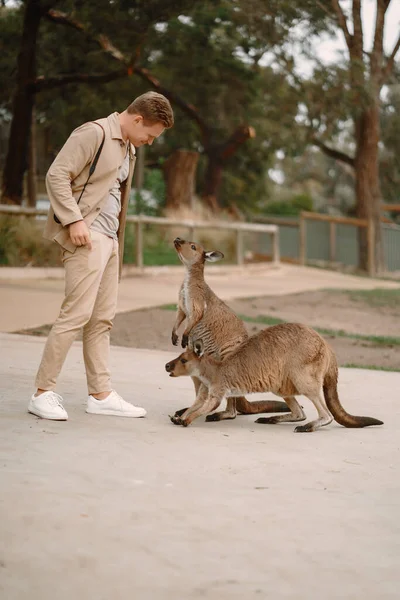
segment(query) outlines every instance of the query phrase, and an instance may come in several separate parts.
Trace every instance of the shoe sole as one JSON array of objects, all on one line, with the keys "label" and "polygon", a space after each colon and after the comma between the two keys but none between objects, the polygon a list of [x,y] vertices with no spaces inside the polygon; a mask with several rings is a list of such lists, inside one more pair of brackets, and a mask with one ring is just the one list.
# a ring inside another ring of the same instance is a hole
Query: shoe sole
[{"label": "shoe sole", "polygon": [[66,421],[68,420],[68,416],[64,417],[58,417],[53,415],[36,412],[32,409],[28,408],[28,412],[33,415],[43,419],[52,420],[62,421]]},{"label": "shoe sole", "polygon": [[86,413],[91,414],[109,416],[127,417],[130,418],[143,418],[145,417],[147,413],[137,415],[122,413],[118,411],[106,410],[97,411],[88,409],[86,409]]}]

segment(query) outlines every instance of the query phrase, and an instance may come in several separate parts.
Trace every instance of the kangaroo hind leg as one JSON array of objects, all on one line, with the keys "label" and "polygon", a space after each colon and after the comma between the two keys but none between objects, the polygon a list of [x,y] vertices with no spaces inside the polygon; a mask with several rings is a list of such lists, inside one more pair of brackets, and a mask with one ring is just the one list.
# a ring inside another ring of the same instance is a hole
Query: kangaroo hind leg
[{"label": "kangaroo hind leg", "polygon": [[249,401],[243,396],[236,398],[236,409],[238,414],[248,415],[249,414],[272,413],[289,413],[290,409],[286,403],[281,401],[273,400]]},{"label": "kangaroo hind leg", "polygon": [[271,417],[263,417],[259,418],[254,422],[264,424],[273,424],[285,422],[294,422],[306,420],[306,416],[302,408],[294,396],[288,396],[284,398],[284,399],[290,410],[289,414],[282,414]]},{"label": "kangaroo hind leg", "polygon": [[237,414],[236,409],[236,397],[231,397],[227,399],[227,403],[226,410],[222,411],[215,412],[207,416],[206,419],[207,422],[213,422],[223,420],[231,419],[235,419]]},{"label": "kangaroo hind leg", "polygon": [[328,410],[326,406],[323,394],[322,385],[319,390],[316,390],[309,393],[304,393],[304,395],[312,401],[318,413],[318,419],[309,422],[302,426],[298,426],[293,430],[296,432],[311,432],[315,431],[323,426],[325,426],[332,422],[333,418],[331,414]]}]

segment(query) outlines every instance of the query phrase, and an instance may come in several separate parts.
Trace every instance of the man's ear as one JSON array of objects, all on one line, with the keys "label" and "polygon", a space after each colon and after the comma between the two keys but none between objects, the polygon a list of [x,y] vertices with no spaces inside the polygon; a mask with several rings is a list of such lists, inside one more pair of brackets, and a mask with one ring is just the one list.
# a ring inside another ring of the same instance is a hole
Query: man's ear
[{"label": "man's ear", "polygon": [[224,258],[224,254],[222,252],[218,251],[207,251],[209,252],[205,252],[205,260],[211,262],[216,262]]},{"label": "man's ear", "polygon": [[143,116],[141,115],[136,114],[134,117],[134,122],[138,124],[139,123],[142,121],[143,121]]},{"label": "man's ear", "polygon": [[194,345],[194,349],[193,350],[196,355],[200,358],[203,355],[204,349],[202,340],[197,340]]}]

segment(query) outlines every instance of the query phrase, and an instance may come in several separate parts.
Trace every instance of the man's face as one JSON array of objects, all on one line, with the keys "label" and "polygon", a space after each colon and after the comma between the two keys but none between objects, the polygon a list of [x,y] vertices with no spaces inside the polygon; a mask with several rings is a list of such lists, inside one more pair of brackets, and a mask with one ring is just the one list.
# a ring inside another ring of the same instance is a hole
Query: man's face
[{"label": "man's face", "polygon": [[126,133],[130,142],[136,147],[138,147],[146,144],[151,145],[155,139],[159,137],[163,132],[165,128],[162,123],[149,124],[145,124],[142,116],[133,114],[126,128]]}]

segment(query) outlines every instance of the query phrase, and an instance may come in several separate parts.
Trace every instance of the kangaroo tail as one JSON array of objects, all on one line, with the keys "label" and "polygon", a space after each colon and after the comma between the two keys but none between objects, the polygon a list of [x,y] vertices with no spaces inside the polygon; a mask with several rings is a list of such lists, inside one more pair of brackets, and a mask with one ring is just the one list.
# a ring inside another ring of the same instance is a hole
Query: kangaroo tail
[{"label": "kangaroo tail", "polygon": [[236,409],[239,413],[244,414],[276,413],[279,412],[287,413],[291,411],[288,406],[285,402],[272,400],[270,401],[256,401],[250,402],[244,397],[236,397]]},{"label": "kangaroo tail", "polygon": [[337,363],[332,361],[328,371],[325,376],[323,384],[323,391],[326,403],[329,410],[337,422],[342,425],[349,428],[361,428],[374,425],[382,425],[383,422],[375,418],[360,416],[355,416],[347,413],[341,404],[338,395],[337,387],[338,373]]}]

